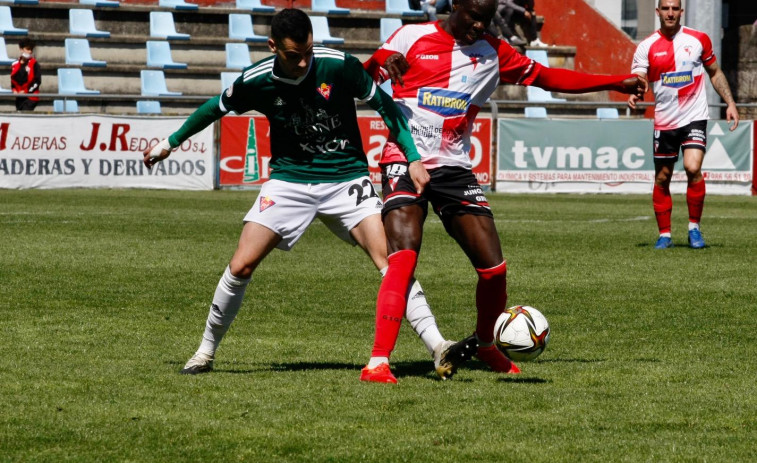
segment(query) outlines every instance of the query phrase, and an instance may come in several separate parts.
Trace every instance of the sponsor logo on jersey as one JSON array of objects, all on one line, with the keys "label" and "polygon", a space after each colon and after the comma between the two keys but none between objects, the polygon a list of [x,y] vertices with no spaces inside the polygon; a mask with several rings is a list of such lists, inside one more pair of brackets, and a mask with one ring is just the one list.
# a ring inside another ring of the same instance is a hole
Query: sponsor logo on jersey
[{"label": "sponsor logo on jersey", "polygon": [[693,47],[688,45],[683,48],[686,53],[690,56],[691,56],[692,51]]},{"label": "sponsor logo on jersey", "polygon": [[440,60],[439,55],[425,54],[421,54],[417,56],[419,60]]},{"label": "sponsor logo on jersey", "polygon": [[667,55],[667,51],[661,51],[663,52],[658,52],[654,53],[654,57],[666,56]]},{"label": "sponsor logo on jersey", "polygon": [[475,53],[468,55],[470,60],[473,64],[474,71],[479,61],[479,59],[483,57],[483,55]]},{"label": "sponsor logo on jersey", "polygon": [[266,196],[265,197],[261,197],[260,202],[260,212],[262,212],[276,204],[270,197]]},{"label": "sponsor logo on jersey", "polygon": [[330,84],[322,83],[317,89],[318,92],[328,101],[330,97],[330,93],[333,86],[334,85]]},{"label": "sponsor logo on jersey", "polygon": [[693,75],[691,71],[683,71],[681,72],[663,73],[661,76],[661,82],[663,86],[673,88],[682,88],[688,86],[694,82]]},{"label": "sponsor logo on jersey", "polygon": [[464,115],[467,111],[471,99],[471,95],[467,93],[457,92],[445,89],[433,88],[421,88],[418,92],[418,106],[422,108],[445,117]]}]

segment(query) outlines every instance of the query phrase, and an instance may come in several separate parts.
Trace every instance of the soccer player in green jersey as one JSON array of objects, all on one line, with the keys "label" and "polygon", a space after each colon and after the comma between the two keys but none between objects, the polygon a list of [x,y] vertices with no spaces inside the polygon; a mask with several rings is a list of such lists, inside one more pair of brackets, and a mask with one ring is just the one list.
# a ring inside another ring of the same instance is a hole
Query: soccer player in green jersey
[{"label": "soccer player in green jersey", "polygon": [[[390,97],[377,87],[358,59],[340,51],[313,46],[311,21],[302,10],[286,9],[273,16],[268,44],[273,54],[245,69],[232,85],[220,95],[210,99],[194,112],[176,132],[144,152],[144,163],[149,167],[169,156],[171,150],[193,135],[231,111],[240,114],[254,109],[265,115],[270,123],[271,153],[271,174],[245,218],[238,246],[216,289],[200,347],[181,371],[187,375],[212,371],[216,348],[240,309],[245,290],[255,269],[274,248],[290,250],[317,216],[340,238],[349,243],[361,246],[383,274],[388,266],[386,240],[380,214],[383,206],[369,178],[367,158],[362,148],[354,100],[359,99],[378,112],[408,157],[411,180],[421,192],[430,177],[421,163],[405,119]],[[433,356],[437,373],[444,379],[454,374],[457,366],[473,354],[464,350],[465,345],[443,340],[419,284],[415,283],[409,292],[406,316]],[[374,380],[381,372],[375,368],[364,370],[362,379]],[[386,366],[388,359],[372,357],[368,366]]]}]

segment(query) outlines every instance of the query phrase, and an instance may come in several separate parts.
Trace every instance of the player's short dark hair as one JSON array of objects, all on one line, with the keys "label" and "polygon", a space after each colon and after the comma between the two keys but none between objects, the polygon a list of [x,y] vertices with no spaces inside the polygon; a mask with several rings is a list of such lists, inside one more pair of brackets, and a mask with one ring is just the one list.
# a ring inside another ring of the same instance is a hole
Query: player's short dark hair
[{"label": "player's short dark hair", "polygon": [[35,48],[36,44],[32,39],[26,38],[24,38],[20,40],[18,45],[20,49],[27,48],[29,48],[33,50]]},{"label": "player's short dark hair", "polygon": [[273,16],[271,23],[271,37],[275,42],[279,43],[286,38],[288,38],[297,43],[303,43],[307,41],[309,35],[312,34],[312,25],[308,16],[301,10],[292,8],[282,10]]}]

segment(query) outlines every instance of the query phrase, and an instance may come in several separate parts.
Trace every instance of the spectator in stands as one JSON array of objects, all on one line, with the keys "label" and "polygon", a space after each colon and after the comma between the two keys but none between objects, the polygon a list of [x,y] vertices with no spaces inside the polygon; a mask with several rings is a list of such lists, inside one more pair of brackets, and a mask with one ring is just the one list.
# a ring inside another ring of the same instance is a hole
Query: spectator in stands
[{"label": "spectator in stands", "polygon": [[[498,7],[494,20],[502,31],[503,36],[508,39],[512,45],[519,45],[530,44],[530,46],[547,46],[539,38],[539,28],[537,22],[537,16],[535,12],[535,0],[498,0]],[[516,25],[520,27],[525,37],[523,38],[516,34]]]},{"label": "spectator in stands", "polygon": [[[18,60],[14,61],[11,67],[11,83],[13,93],[24,94],[38,94],[41,83],[41,74],[39,64],[33,54],[35,46],[35,42],[27,38],[23,38],[19,43],[20,55]],[[16,106],[17,110],[34,110],[40,99],[36,97],[20,97],[16,99]]]},{"label": "spectator in stands", "polygon": [[450,10],[449,0],[426,0],[422,1],[412,0],[409,3],[411,9],[420,10],[427,14],[429,21],[437,21],[437,14],[441,14],[448,13]]}]

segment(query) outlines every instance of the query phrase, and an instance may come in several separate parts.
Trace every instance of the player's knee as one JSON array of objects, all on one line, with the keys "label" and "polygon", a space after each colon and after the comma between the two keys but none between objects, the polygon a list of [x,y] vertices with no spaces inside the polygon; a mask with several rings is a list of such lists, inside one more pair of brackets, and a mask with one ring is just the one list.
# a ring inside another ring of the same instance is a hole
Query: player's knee
[{"label": "player's knee", "polygon": [[232,258],[229,264],[229,270],[233,276],[239,279],[246,280],[251,278],[253,272],[255,267],[251,264],[247,263],[240,259]]}]

